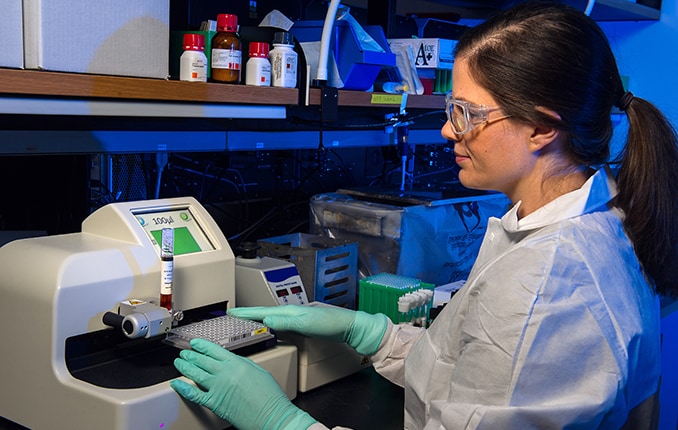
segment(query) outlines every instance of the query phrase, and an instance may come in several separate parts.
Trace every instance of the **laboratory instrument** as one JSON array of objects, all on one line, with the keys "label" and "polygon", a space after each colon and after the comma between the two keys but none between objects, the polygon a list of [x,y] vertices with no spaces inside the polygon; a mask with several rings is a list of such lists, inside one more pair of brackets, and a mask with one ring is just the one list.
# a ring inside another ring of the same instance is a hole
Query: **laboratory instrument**
[{"label": "laboratory instrument", "polygon": [[309,300],[300,275],[295,264],[285,260],[263,256],[257,256],[257,251],[259,247],[256,243],[246,242],[239,248],[240,254],[236,258],[236,293],[239,307],[250,306],[271,306],[291,304],[307,304]]},{"label": "laboratory instrument", "polygon": [[306,293],[310,301],[317,301],[355,310],[357,291],[358,245],[355,241],[345,240],[304,233],[294,233],[263,239],[257,241],[258,246],[257,255],[282,259],[294,263],[300,274],[303,283],[306,287]]},{"label": "laboratory instrument", "polygon": [[[0,248],[0,323],[5,329],[0,332],[3,354],[0,376],[0,416],[34,430],[62,428],[71,430],[112,429],[222,429],[230,426],[207,409],[182,399],[170,386],[169,381],[181,377],[172,364],[181,349],[168,343],[168,336],[199,329],[203,321],[224,317],[235,302],[235,257],[225,237],[204,207],[190,196],[167,199],[113,203],[98,209],[83,221],[82,232],[16,240]],[[247,334],[265,334],[261,342],[239,348],[233,352],[246,355],[273,375],[290,398],[296,397],[297,371],[296,346],[270,339],[261,328],[253,330],[245,327]],[[173,229],[172,311],[160,305],[162,228]]]},{"label": "laboratory instrument", "polygon": [[[256,255],[258,245],[252,244],[244,247],[236,258],[236,294],[238,307],[259,306],[283,306],[291,304],[313,306],[333,306],[330,304],[314,301],[309,302],[304,284],[294,263],[281,259]],[[277,332],[279,338],[298,346],[298,379],[297,388],[301,393],[342,378],[371,365],[368,357],[359,354],[346,344],[305,336],[290,332]]]}]

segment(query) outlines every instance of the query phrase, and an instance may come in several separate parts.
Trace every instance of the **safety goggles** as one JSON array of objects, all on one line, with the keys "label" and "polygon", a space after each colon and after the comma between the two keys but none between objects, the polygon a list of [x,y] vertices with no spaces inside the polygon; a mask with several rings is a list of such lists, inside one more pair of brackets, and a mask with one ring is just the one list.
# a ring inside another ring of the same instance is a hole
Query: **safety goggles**
[{"label": "safety goggles", "polygon": [[472,130],[478,126],[510,117],[510,115],[505,115],[491,119],[489,117],[492,112],[501,111],[501,107],[490,107],[483,105],[479,105],[466,101],[455,99],[452,93],[448,93],[446,97],[446,113],[453,132],[458,135],[462,135]]}]

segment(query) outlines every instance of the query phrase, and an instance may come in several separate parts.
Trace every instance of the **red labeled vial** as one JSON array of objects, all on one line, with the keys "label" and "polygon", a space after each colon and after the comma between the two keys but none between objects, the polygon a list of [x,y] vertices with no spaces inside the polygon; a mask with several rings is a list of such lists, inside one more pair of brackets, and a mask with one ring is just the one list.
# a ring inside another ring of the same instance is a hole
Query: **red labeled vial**
[{"label": "red labeled vial", "polygon": [[268,43],[260,42],[251,42],[249,45],[249,58],[246,64],[246,85],[263,86],[270,86],[271,80],[271,65],[268,58],[269,52],[269,47]]},{"label": "red labeled vial", "polygon": [[184,51],[180,58],[180,80],[191,82],[206,82],[207,78],[207,71],[208,63],[207,58],[204,52],[204,37],[202,34],[188,33],[183,35],[183,47]]}]

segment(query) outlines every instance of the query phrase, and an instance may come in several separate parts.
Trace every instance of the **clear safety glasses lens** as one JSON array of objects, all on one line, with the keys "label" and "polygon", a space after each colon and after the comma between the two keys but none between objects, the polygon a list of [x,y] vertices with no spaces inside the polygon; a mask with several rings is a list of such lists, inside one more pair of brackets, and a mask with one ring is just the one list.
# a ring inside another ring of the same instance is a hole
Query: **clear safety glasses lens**
[{"label": "clear safety glasses lens", "polygon": [[452,103],[448,109],[448,116],[454,132],[458,134],[464,134],[470,130],[470,122],[468,110],[462,105]]},{"label": "clear safety glasses lens", "polygon": [[[498,107],[490,107],[483,105],[476,105],[466,101],[456,100],[450,92],[446,97],[446,113],[453,132],[458,135],[462,135],[472,130],[477,126],[490,122],[489,113],[502,110]],[[510,115],[506,115],[495,118],[493,121],[510,117]]]}]

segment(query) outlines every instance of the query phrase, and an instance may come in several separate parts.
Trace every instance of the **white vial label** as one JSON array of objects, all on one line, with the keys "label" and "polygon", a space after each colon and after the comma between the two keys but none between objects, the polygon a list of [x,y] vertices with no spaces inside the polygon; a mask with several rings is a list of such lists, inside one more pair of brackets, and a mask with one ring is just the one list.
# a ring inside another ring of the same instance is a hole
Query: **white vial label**
[{"label": "white vial label", "polygon": [[161,294],[166,295],[172,294],[173,284],[174,261],[173,260],[161,260],[161,275],[162,279],[160,291]]},{"label": "white vial label", "polygon": [[207,59],[203,52],[196,51],[185,51],[180,58],[180,81],[199,82],[207,82]]},{"label": "white vial label", "polygon": [[241,70],[241,61],[242,55],[241,51],[237,50],[227,49],[212,49],[212,67],[220,69]]}]

